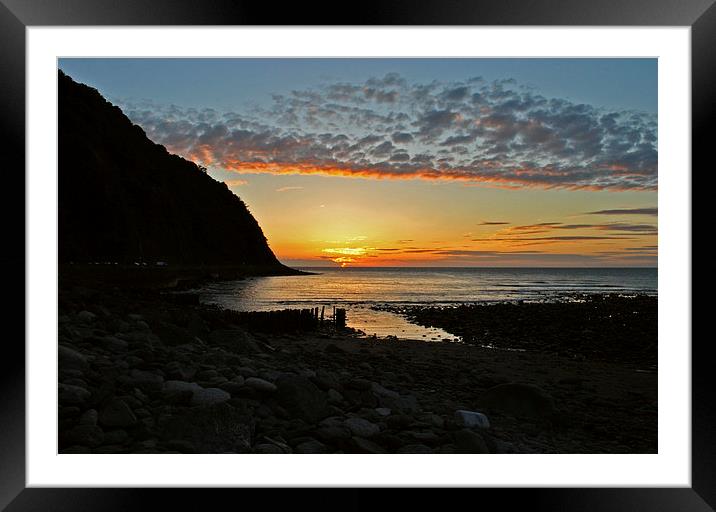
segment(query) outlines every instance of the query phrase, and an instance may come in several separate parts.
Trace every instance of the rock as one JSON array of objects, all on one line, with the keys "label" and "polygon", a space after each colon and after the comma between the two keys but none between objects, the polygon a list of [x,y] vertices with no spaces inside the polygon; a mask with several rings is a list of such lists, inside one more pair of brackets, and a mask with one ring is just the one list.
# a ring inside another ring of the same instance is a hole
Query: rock
[{"label": "rock", "polygon": [[254,447],[254,453],[269,454],[281,454],[286,453],[282,448],[274,444],[268,443],[264,443],[258,444]]},{"label": "rock", "polygon": [[127,351],[128,345],[127,341],[118,338],[113,336],[106,336],[99,339],[99,342],[103,348],[112,352],[119,353]]},{"label": "rock", "polygon": [[137,423],[137,418],[128,405],[121,399],[116,398],[111,400],[108,404],[103,407],[99,416],[99,423],[104,426],[109,427],[130,427]]},{"label": "rock", "polygon": [[455,439],[456,449],[458,453],[489,453],[489,449],[485,441],[481,435],[469,429],[463,429],[455,433]]},{"label": "rock", "polygon": [[374,442],[370,440],[359,437],[353,437],[351,440],[355,449],[356,453],[366,453],[383,454],[387,453],[386,450],[379,445]]},{"label": "rock", "polygon": [[250,377],[245,380],[244,384],[249,387],[259,392],[264,393],[274,393],[277,389],[276,385],[263,379],[256,377]]},{"label": "rock", "polygon": [[179,452],[180,453],[195,453],[195,448],[193,444],[189,441],[180,439],[172,439],[165,443],[167,449]]},{"label": "rock", "polygon": [[[164,390],[161,395],[162,401],[166,404],[170,405],[174,405],[185,406],[190,404],[194,394],[192,390]],[[225,391],[230,392],[229,389]]]},{"label": "rock", "polygon": [[200,381],[211,381],[217,379],[219,375],[218,371],[214,369],[204,370],[196,373],[195,378]]},{"label": "rock", "polygon": [[390,416],[392,411],[388,408],[380,407],[375,409],[375,411],[379,416],[384,417]]},{"label": "rock", "polygon": [[162,376],[152,372],[134,369],[130,372],[129,379],[125,379],[125,382],[132,386],[147,392],[160,391],[163,386],[164,380]]},{"label": "rock", "polygon": [[84,370],[88,365],[86,357],[80,353],[68,347],[59,344],[58,351],[58,366],[63,370],[71,369],[80,370]]},{"label": "rock", "polygon": [[87,323],[87,324],[91,323],[96,319],[96,315],[93,313],[89,311],[84,310],[77,313],[77,320],[83,323]]},{"label": "rock", "polygon": [[157,321],[152,323],[152,331],[161,341],[166,346],[172,347],[182,345],[193,344],[195,339],[194,335],[187,330],[170,323],[161,321]]},{"label": "rock", "polygon": [[89,409],[82,414],[79,420],[78,425],[97,425],[98,417],[98,412],[94,409]]},{"label": "rock", "polygon": [[498,411],[518,417],[522,416],[551,419],[555,416],[556,410],[553,398],[542,389],[534,385],[517,383],[501,384],[486,390],[480,400],[480,405],[491,410]]},{"label": "rock", "polygon": [[150,327],[149,326],[145,321],[141,320],[136,320],[135,325],[139,330],[144,331],[150,331]]},{"label": "rock", "polygon": [[76,417],[80,412],[80,408],[75,406],[64,406],[60,405],[58,415],[60,419]]},{"label": "rock", "polygon": [[208,406],[204,406],[187,409],[161,421],[158,428],[162,439],[167,440],[181,439],[192,443],[196,453],[250,453],[253,428],[253,423],[251,418],[236,408],[225,402]]},{"label": "rock", "polygon": [[110,445],[123,444],[128,440],[129,436],[125,430],[118,429],[107,432],[105,432],[104,437],[104,444]]},{"label": "rock", "polygon": [[65,433],[64,440],[67,445],[80,445],[94,447],[101,445],[104,440],[104,434],[102,429],[95,425],[79,425]]},{"label": "rock", "polygon": [[342,393],[344,398],[348,403],[360,406],[364,408],[376,408],[379,404],[378,399],[370,390],[370,388],[364,389],[358,389],[349,387],[345,387]]},{"label": "rock", "polygon": [[208,342],[212,345],[219,346],[234,353],[243,354],[252,354],[261,352],[260,348],[252,336],[245,331],[238,329],[219,329],[211,332],[208,337]]},{"label": "rock", "polygon": [[432,454],[433,450],[429,447],[425,445],[421,444],[413,444],[407,445],[402,447],[397,450],[397,453],[406,454]]},{"label": "rock", "polygon": [[315,430],[314,434],[322,441],[331,444],[335,443],[337,441],[346,440],[351,438],[351,431],[344,426],[322,426]]},{"label": "rock", "polygon": [[258,376],[258,372],[257,372],[252,368],[246,366],[242,366],[238,368],[237,367],[237,371],[241,376],[245,378],[256,377]]},{"label": "rock", "polygon": [[294,449],[294,453],[313,454],[319,454],[330,453],[328,447],[322,443],[316,440],[311,440],[300,443]]},{"label": "rock", "polygon": [[91,393],[85,388],[78,386],[64,384],[60,383],[58,386],[58,399],[60,404],[67,405],[81,405],[87,402],[91,397]]},{"label": "rock", "polygon": [[329,389],[327,393],[328,402],[332,404],[340,404],[344,400],[342,394],[337,391],[334,389]]},{"label": "rock", "polygon": [[339,354],[345,354],[345,351],[341,348],[332,343],[330,343],[325,346],[324,350],[328,353]]},{"label": "rock", "polygon": [[228,392],[218,388],[202,388],[198,390],[195,390],[191,401],[191,405],[196,406],[204,406],[226,402],[232,397]]},{"label": "rock", "polygon": [[348,418],[344,423],[354,436],[365,438],[372,437],[380,432],[380,428],[375,424],[362,418],[356,417],[352,418]]},{"label": "rock", "polygon": [[371,390],[374,383],[366,379],[358,378],[353,378],[355,379],[350,379],[346,381],[345,386],[348,388],[358,390]]},{"label": "rock", "polygon": [[381,385],[375,382],[371,382],[371,389],[374,394],[379,397],[388,397],[397,399],[400,394],[392,390],[387,389]]},{"label": "rock", "polygon": [[403,414],[394,414],[387,417],[386,422],[389,427],[394,429],[399,430],[409,426],[414,422],[413,418],[407,415]]},{"label": "rock", "polygon": [[332,372],[320,369],[315,372],[315,376],[310,379],[322,390],[327,391],[330,389],[334,389],[340,391],[342,387],[339,378]]},{"label": "rock", "polygon": [[490,428],[489,420],[486,415],[479,412],[464,410],[457,410],[454,414],[455,420],[458,425],[462,427],[466,427],[470,428],[474,427],[481,428]]},{"label": "rock", "polygon": [[195,369],[184,365],[178,361],[173,361],[164,366],[165,375],[169,378],[173,380],[183,381],[187,381],[195,377],[196,373]]},{"label": "rock", "polygon": [[218,388],[223,390],[227,392],[233,396],[239,396],[245,388],[244,384],[240,384],[232,381],[227,381],[217,386]]},{"label": "rock", "polygon": [[305,378],[292,375],[285,375],[278,379],[276,383],[277,388],[276,397],[279,403],[292,415],[309,423],[316,423],[327,416],[329,413],[325,394],[314,384],[309,380]]},{"label": "rock", "polygon": [[164,381],[163,389],[166,391],[183,391],[187,390],[192,392],[197,391],[203,388],[196,383],[174,380],[170,380],[165,382]]}]

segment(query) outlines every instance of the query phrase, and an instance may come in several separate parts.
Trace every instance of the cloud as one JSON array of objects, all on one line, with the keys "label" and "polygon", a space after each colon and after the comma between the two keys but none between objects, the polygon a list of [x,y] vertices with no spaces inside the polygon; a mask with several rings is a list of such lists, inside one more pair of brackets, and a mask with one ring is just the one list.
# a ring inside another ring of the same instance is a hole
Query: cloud
[{"label": "cloud", "polygon": [[[239,112],[220,112],[213,109],[189,109],[146,102],[118,101],[131,120],[143,127],[151,138],[176,153],[203,164],[241,173],[311,174],[364,178],[442,180],[489,187],[600,190],[657,190],[657,124],[656,115],[624,110],[613,111],[557,98],[547,98],[517,84],[514,80],[487,82],[481,79],[468,79],[462,82],[434,81],[426,83],[411,82],[395,73],[355,82],[337,82],[273,97],[270,105]],[[656,208],[626,210],[604,210],[590,214],[610,214],[656,215]]]},{"label": "cloud", "polygon": [[591,215],[645,215],[658,216],[658,210],[657,206],[652,208],[645,208],[623,209],[612,209],[595,211],[585,213]]},{"label": "cloud", "polygon": [[224,182],[228,187],[241,186],[248,185],[248,181],[243,179],[227,179],[229,180],[224,180]]},{"label": "cloud", "polygon": [[501,221],[484,221],[479,224],[480,225],[488,226],[499,225],[505,225],[510,224],[509,222]]},{"label": "cloud", "polygon": [[305,188],[301,186],[285,186],[277,189],[276,188],[276,192],[284,192],[291,191],[302,190]]}]

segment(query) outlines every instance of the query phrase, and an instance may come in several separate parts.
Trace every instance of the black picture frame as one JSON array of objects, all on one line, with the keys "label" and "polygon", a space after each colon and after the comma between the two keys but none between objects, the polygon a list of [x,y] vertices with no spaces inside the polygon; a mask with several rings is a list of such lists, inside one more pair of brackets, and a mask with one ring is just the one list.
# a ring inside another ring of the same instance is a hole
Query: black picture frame
[{"label": "black picture frame", "polygon": [[[150,508],[149,496],[161,495],[162,501],[184,509],[206,500],[178,490],[147,491],[127,489],[51,489],[25,488],[25,364],[24,337],[25,289],[24,274],[15,270],[25,267],[25,40],[25,29],[30,26],[105,25],[552,25],[593,26],[691,26],[692,47],[692,161],[704,163],[711,140],[707,131],[716,111],[716,7],[713,0],[503,0],[499,1],[447,0],[374,2],[365,0],[353,9],[348,5],[312,3],[279,4],[225,0],[199,2],[187,0],[0,0],[0,136],[4,198],[1,202],[4,242],[0,257],[5,273],[7,303],[3,313],[5,327],[0,362],[0,507],[9,510],[129,510]],[[710,394],[714,381],[706,337],[692,343],[692,488],[482,489],[475,490],[482,506],[491,501],[508,510],[517,505],[535,510],[654,510],[704,511],[716,508],[716,405]],[[333,493],[324,494],[313,507],[370,508],[383,501],[372,497],[373,490],[351,490],[336,499]],[[242,500],[253,501],[256,492],[241,489]],[[292,493],[291,502],[304,494]],[[690,179],[690,170],[683,170],[685,179]],[[422,493],[415,493],[418,500],[423,501]]]}]

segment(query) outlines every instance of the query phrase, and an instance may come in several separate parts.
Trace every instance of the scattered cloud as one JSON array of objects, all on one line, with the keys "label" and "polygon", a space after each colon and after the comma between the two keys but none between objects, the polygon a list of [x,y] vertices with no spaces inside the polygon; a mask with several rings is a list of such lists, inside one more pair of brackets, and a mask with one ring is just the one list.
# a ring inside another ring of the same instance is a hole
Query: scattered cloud
[{"label": "scattered cloud", "polygon": [[302,190],[305,188],[301,186],[285,186],[277,189],[276,188],[276,192],[282,192],[293,191]]},{"label": "scattered cloud", "polygon": [[242,179],[228,179],[223,182],[229,187],[241,186],[248,185],[249,181]]},{"label": "scattered cloud", "polygon": [[592,215],[643,215],[658,216],[658,210],[657,206],[652,208],[644,208],[622,209],[611,209],[588,212],[585,214]]},{"label": "scattered cloud", "polygon": [[[142,102],[118,101],[131,120],[143,127],[150,137],[172,151],[203,164],[241,173],[311,174],[366,178],[448,180],[474,185],[509,188],[608,190],[657,190],[657,120],[655,115],[627,110],[612,111],[556,98],[547,98],[511,80],[488,82],[476,79],[454,82],[415,83],[391,72],[383,77],[372,77],[363,82],[337,82],[274,97],[270,106],[243,112],[222,112],[212,109],[196,109]],[[656,209],[639,209],[620,211],[625,214],[655,215]],[[616,214],[621,210],[604,210],[590,214]]]}]

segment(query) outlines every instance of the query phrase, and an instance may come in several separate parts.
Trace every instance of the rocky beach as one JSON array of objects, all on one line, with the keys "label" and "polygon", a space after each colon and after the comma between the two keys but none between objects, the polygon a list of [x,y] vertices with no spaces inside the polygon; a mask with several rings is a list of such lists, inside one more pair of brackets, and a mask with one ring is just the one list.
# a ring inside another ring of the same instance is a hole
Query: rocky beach
[{"label": "rocky beach", "polygon": [[[416,322],[443,327],[463,338],[462,343],[366,337],[350,329],[337,330],[329,324],[306,330],[290,330],[277,325],[270,332],[248,329],[235,313],[199,303],[195,294],[155,288],[140,289],[61,282],[59,301],[58,443],[60,453],[633,453],[657,453],[657,386],[655,333],[630,319],[637,316],[656,330],[656,298],[605,296],[543,304],[474,305],[444,309],[414,307],[400,312]],[[624,350],[600,351],[605,357],[593,357],[590,347],[616,337],[611,345]],[[635,354],[652,350],[653,359],[638,359]],[[534,323],[546,316],[553,319],[550,325]],[[610,325],[604,318],[618,318]]]}]

